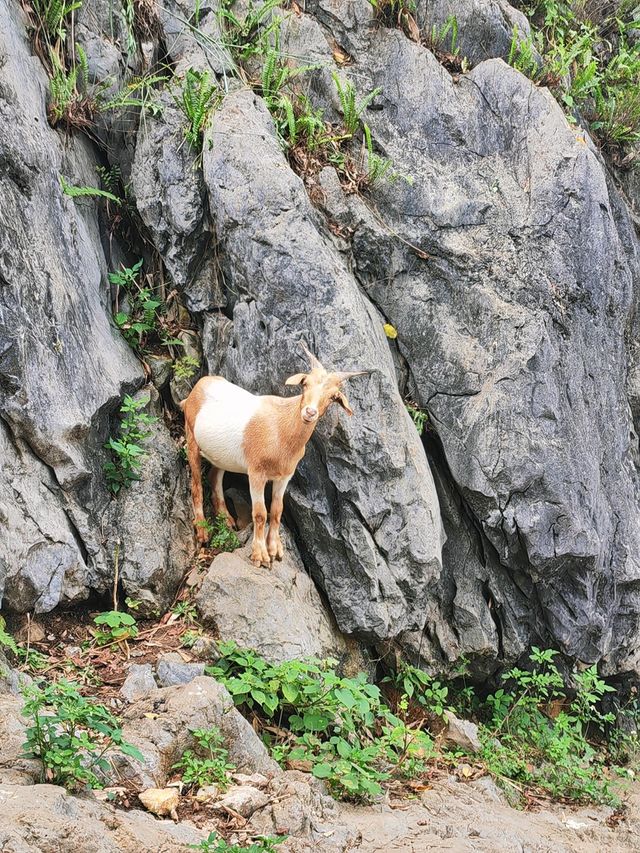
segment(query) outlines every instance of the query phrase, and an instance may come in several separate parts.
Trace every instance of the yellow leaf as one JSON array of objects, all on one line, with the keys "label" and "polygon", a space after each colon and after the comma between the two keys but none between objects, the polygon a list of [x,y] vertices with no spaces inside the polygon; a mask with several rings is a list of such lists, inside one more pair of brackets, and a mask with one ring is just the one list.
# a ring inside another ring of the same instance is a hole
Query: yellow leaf
[{"label": "yellow leaf", "polygon": [[398,334],[396,329],[392,324],[386,323],[388,324],[384,324],[383,328],[386,335],[389,339],[396,339]]}]

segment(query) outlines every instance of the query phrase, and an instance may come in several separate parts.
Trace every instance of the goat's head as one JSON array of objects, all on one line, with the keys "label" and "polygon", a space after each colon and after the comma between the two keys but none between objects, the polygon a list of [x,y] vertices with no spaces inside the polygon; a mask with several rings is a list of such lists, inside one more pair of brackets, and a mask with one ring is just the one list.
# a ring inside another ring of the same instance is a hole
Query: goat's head
[{"label": "goat's head", "polygon": [[328,372],[303,343],[302,345],[310,361],[311,369],[308,373],[299,373],[287,378],[285,385],[302,385],[302,395],[300,405],[300,417],[307,424],[314,424],[325,412],[332,403],[339,403],[349,416],[353,414],[346,397],[342,392],[341,387],[342,383],[352,377],[366,374],[370,371],[334,372]]}]

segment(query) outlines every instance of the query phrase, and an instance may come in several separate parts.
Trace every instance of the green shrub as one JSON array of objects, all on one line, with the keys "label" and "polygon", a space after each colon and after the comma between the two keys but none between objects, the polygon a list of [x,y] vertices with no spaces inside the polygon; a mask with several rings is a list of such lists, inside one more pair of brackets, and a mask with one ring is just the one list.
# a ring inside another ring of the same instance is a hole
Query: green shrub
[{"label": "green shrub", "polygon": [[213,831],[206,840],[204,840],[197,845],[189,845],[195,849],[203,852],[201,853],[278,853],[275,847],[285,841],[287,836],[275,837],[259,836],[251,843],[247,846],[238,844],[231,844]]},{"label": "green shrub", "polygon": [[180,760],[172,768],[180,771],[183,783],[190,787],[198,788],[215,784],[221,791],[225,791],[229,784],[228,773],[236,768],[228,760],[228,750],[223,747],[224,742],[219,730],[215,727],[207,730],[203,729],[194,730],[192,734],[196,741],[199,754],[191,750],[185,751]]},{"label": "green shrub", "polygon": [[82,696],[74,682],[62,680],[43,686],[31,685],[21,688],[25,700],[22,713],[27,718],[26,741],[23,746],[26,757],[40,759],[43,764],[43,780],[72,789],[87,786],[95,788],[103,785],[97,773],[108,771],[109,763],[106,757],[108,753],[119,752],[142,762],[143,756],[135,747],[125,741],[117,721],[105,707]]},{"label": "green shrub", "polygon": [[604,725],[613,722],[613,714],[602,714],[597,707],[605,694],[614,691],[597,674],[595,666],[573,674],[576,689],[575,698],[568,699],[563,678],[554,662],[557,652],[534,647],[530,656],[533,667],[529,670],[514,668],[502,676],[507,685],[487,697],[486,704],[491,714],[490,721],[481,727],[482,757],[489,771],[499,778],[506,778],[545,790],[555,797],[616,803],[616,797],[603,769],[604,756],[590,742],[588,735],[594,728],[604,735]]},{"label": "green shrub", "polygon": [[7,649],[15,655],[17,656],[19,652],[18,646],[15,640],[6,629],[6,623],[4,617],[0,616],[0,651],[3,649]]},{"label": "green shrub", "polygon": [[144,348],[150,333],[160,333],[158,327],[160,316],[160,312],[163,307],[162,301],[154,292],[142,276],[141,270],[143,263],[142,258],[130,268],[123,267],[119,270],[109,274],[109,281],[117,286],[119,291],[118,302],[126,296],[127,310],[118,310],[114,315],[114,321],[131,347],[140,351]]},{"label": "green shrub", "polygon": [[408,726],[383,703],[379,688],[368,681],[363,672],[352,678],[340,677],[335,670],[336,661],[294,660],[272,665],[252,651],[239,649],[234,643],[219,643],[222,659],[206,670],[227,687],[236,705],[255,712],[289,731],[287,738],[271,744],[273,755],[283,764],[288,760],[307,761],[314,776],[326,780],[332,792],[338,796],[356,800],[367,800],[381,793],[381,784],[399,769],[401,773],[432,753],[432,742],[426,733]]},{"label": "green shrub", "polygon": [[405,406],[415,425],[418,435],[422,436],[429,419],[428,413],[421,409],[413,403],[406,401]]},{"label": "green shrub", "polygon": [[140,479],[139,473],[142,459],[147,454],[140,443],[152,433],[146,428],[158,419],[141,411],[148,403],[150,399],[134,400],[130,395],[125,395],[123,403],[120,409],[121,418],[119,434],[117,438],[111,437],[104,446],[111,451],[111,459],[105,463],[103,469],[110,489],[114,495],[118,494],[123,487],[129,487],[131,483]]},{"label": "green shrub", "polygon": [[178,379],[183,380],[187,380],[193,377],[200,368],[200,363],[196,357],[185,355],[180,358],[175,360],[173,367],[174,376]]},{"label": "green shrub", "polygon": [[118,611],[109,611],[100,614],[94,618],[94,622],[97,627],[93,632],[98,645],[103,645],[116,642],[123,642],[129,639],[134,639],[138,634],[138,630],[135,618],[131,615],[127,613]]}]

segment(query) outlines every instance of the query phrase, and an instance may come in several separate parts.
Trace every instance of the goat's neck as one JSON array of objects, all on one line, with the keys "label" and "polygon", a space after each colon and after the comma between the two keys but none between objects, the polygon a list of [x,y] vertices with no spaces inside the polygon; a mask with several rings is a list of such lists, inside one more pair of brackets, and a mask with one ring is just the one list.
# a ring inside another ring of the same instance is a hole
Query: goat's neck
[{"label": "goat's neck", "polygon": [[283,413],[283,417],[281,423],[281,440],[283,444],[292,455],[302,454],[304,448],[314,431],[317,421],[310,424],[305,423],[302,419],[301,414],[302,395],[287,399],[288,404]]}]

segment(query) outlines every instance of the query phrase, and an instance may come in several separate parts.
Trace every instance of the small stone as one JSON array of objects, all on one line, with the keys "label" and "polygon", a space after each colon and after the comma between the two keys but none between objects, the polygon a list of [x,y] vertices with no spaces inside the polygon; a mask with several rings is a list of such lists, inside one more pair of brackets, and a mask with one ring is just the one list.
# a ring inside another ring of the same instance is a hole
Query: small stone
[{"label": "small stone", "polygon": [[219,796],[219,788],[215,785],[207,785],[199,788],[195,796],[196,801],[200,803],[206,803],[214,801]]},{"label": "small stone", "polygon": [[167,687],[177,685],[186,684],[192,681],[196,678],[204,675],[205,663],[185,663],[177,653],[169,653],[161,656],[158,660],[156,669],[159,682],[162,687]]},{"label": "small stone", "polygon": [[160,391],[165,387],[171,378],[173,363],[172,359],[162,356],[147,356],[147,363],[150,369],[151,375],[151,380],[154,386]]},{"label": "small stone", "polygon": [[153,670],[150,664],[132,664],[129,668],[127,677],[120,690],[120,694],[126,699],[131,702],[135,701],[144,697],[157,688],[153,674]]},{"label": "small stone", "polygon": [[177,808],[180,797],[178,791],[174,788],[167,788],[161,789],[155,788],[151,788],[141,792],[138,796],[140,801],[145,807],[149,811],[159,816],[164,816],[169,815],[173,820],[178,821]]},{"label": "small stone", "polygon": [[240,785],[243,786],[247,785],[259,788],[267,787],[270,781],[268,777],[259,773],[254,773],[250,775],[239,773],[232,773],[231,778]]},{"label": "small stone", "polygon": [[202,636],[197,639],[191,649],[193,655],[200,660],[215,662],[219,660],[221,656],[216,642],[212,637]]},{"label": "small stone", "polygon": [[246,785],[241,785],[232,788],[225,794],[223,798],[216,802],[213,807],[215,811],[223,811],[226,809],[230,809],[245,818],[249,818],[255,811],[264,807],[270,802],[270,799],[265,793],[254,787]]},{"label": "small stone", "polygon": [[445,740],[449,742],[457,745],[470,752],[477,752],[481,750],[482,746],[479,738],[478,727],[473,723],[457,718],[451,711],[445,711],[445,717],[447,721],[448,727],[444,735]]}]

